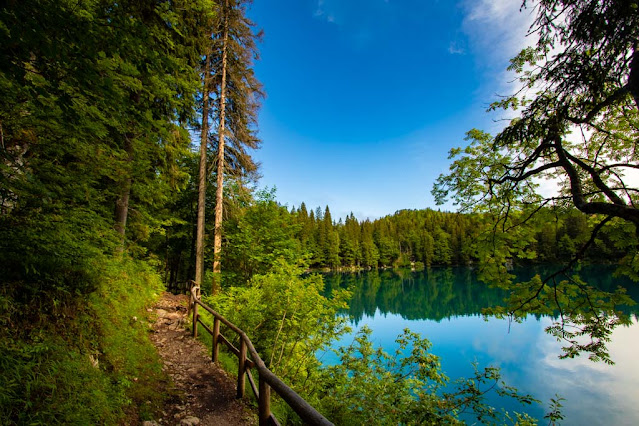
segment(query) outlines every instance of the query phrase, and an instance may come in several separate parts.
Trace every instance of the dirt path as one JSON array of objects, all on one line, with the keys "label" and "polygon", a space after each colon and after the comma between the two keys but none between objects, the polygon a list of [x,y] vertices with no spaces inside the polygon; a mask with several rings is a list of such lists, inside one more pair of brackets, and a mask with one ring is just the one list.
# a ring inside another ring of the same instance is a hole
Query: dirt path
[{"label": "dirt path", "polygon": [[164,362],[164,369],[172,379],[176,397],[165,406],[162,412],[162,418],[154,422],[145,422],[145,426],[158,425],[210,425],[215,426],[234,425],[256,425],[256,414],[246,406],[244,402],[236,399],[235,381],[220,368],[211,362],[210,354],[202,343],[192,338],[190,333],[182,327],[187,313],[188,298],[184,295],[173,295],[165,292],[153,310],[157,315],[157,319],[153,327],[155,331],[151,338]]}]

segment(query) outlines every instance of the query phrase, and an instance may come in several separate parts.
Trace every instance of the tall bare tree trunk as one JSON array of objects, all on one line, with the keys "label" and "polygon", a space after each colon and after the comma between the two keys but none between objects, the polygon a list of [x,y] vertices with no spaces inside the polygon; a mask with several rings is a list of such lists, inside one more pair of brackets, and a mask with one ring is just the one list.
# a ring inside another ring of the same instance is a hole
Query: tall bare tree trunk
[{"label": "tall bare tree trunk", "polygon": [[196,237],[195,280],[201,287],[203,283],[204,259],[205,212],[205,205],[207,176],[207,160],[208,134],[209,128],[208,124],[209,112],[210,69],[210,51],[205,60],[203,96],[202,117],[202,123],[200,149],[198,192],[197,226]]},{"label": "tall bare tree trunk", "polygon": [[133,159],[133,144],[131,139],[132,135],[125,135],[125,142],[124,147],[127,154],[127,165],[129,166],[127,172],[128,175],[121,184],[121,190],[115,206],[115,223],[114,227],[121,237],[121,243],[118,249],[119,253],[123,252],[125,243],[125,234],[128,215],[129,203],[131,189],[132,183],[131,170]]},{"label": "tall bare tree trunk", "polygon": [[228,25],[228,0],[225,0],[223,11],[223,36],[221,72],[220,101],[220,107],[218,131],[218,140],[219,138],[217,157],[217,185],[215,215],[214,240],[214,250],[213,273],[212,294],[216,294],[220,287],[221,259],[221,243],[222,231],[223,209],[223,194],[224,172],[225,165],[224,156],[225,118],[226,92],[227,57],[229,28]]}]

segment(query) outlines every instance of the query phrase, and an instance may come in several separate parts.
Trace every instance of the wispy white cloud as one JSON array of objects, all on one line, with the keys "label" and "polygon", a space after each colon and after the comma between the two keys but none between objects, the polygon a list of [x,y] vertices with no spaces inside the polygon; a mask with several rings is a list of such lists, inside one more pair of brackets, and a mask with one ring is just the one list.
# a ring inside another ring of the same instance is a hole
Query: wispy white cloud
[{"label": "wispy white cloud", "polygon": [[350,29],[356,32],[360,30],[364,27],[368,29],[379,25],[389,18],[389,11],[394,6],[387,0],[316,0],[315,6],[313,14],[315,18]]},{"label": "wispy white cloud", "polygon": [[527,9],[521,9],[521,1],[515,0],[471,0],[465,2],[464,7],[466,14],[463,25],[465,31],[476,44],[477,48],[482,50],[493,58],[509,58],[513,56],[525,47],[537,41],[531,37],[527,37],[528,31],[533,21],[536,8],[535,2],[528,2]]},{"label": "wispy white cloud", "polygon": [[457,44],[459,43],[452,41],[449,45],[448,52],[453,55],[462,55],[466,53],[465,49]]},{"label": "wispy white cloud", "polygon": [[[536,44],[537,40],[536,34],[529,34],[537,9],[537,0],[526,1],[527,8],[521,9],[522,0],[461,0],[460,5],[464,15],[461,30],[466,37],[466,46],[467,54],[473,57],[482,82],[475,95],[484,107],[503,96],[515,95],[522,87],[518,74],[507,70],[510,60],[523,49]],[[518,113],[510,111],[499,111],[486,115],[486,120],[481,126],[490,133],[497,133]],[[553,184],[547,189],[551,192]]]},{"label": "wispy white cloud", "polygon": [[536,44],[537,39],[534,34],[529,34],[529,30],[534,20],[536,9],[536,1],[527,2],[527,8],[521,9],[521,0],[463,0],[462,6],[465,15],[462,25],[462,31],[468,36],[469,50],[477,57],[479,68],[486,72],[485,80],[494,81],[493,85],[487,85],[485,96],[493,96],[497,93],[502,94],[512,94],[519,88],[515,74],[506,70],[509,60],[525,47]]},{"label": "wispy white cloud", "polygon": [[330,23],[336,23],[335,10],[335,6],[331,0],[327,4],[325,0],[318,0],[317,5],[314,12],[315,17],[326,21]]}]

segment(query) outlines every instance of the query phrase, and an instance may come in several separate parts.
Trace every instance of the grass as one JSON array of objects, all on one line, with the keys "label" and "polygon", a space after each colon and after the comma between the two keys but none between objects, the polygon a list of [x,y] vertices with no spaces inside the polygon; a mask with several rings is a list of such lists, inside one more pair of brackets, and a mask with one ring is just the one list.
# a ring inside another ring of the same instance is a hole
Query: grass
[{"label": "grass", "polygon": [[163,290],[157,274],[144,262],[128,260],[122,261],[110,260],[99,266],[102,278],[97,290],[88,295],[74,295],[51,289],[27,300],[20,297],[23,282],[5,286],[0,291],[0,411],[0,424],[36,425],[45,424],[134,424],[154,418],[170,391],[169,381],[163,373],[157,352],[148,338],[150,327],[146,308]]}]

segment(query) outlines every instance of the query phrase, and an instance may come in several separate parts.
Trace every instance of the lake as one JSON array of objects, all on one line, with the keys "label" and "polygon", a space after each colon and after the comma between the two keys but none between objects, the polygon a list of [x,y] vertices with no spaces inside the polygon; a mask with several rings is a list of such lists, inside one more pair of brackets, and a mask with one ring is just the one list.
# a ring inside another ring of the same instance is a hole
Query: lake
[{"label": "lake", "polygon": [[[562,412],[565,416],[564,425],[639,425],[639,325],[637,321],[637,306],[627,308],[625,312],[633,314],[632,326],[617,328],[608,347],[615,366],[592,362],[585,356],[572,359],[558,359],[562,344],[543,330],[553,322],[549,317],[529,317],[521,324],[489,317],[487,321],[481,315],[481,309],[499,304],[505,295],[503,291],[490,288],[477,280],[471,269],[460,268],[433,268],[418,272],[402,271],[376,271],[346,274],[326,274],[325,279],[327,293],[334,288],[349,288],[354,292],[348,313],[353,331],[333,346],[351,344],[354,332],[365,325],[373,330],[372,337],[374,344],[392,353],[396,349],[395,338],[407,327],[432,341],[432,353],[441,357],[442,369],[452,381],[461,377],[470,377],[473,373],[472,361],[481,367],[498,366],[507,384],[542,401],[542,405],[523,406],[493,394],[487,399],[490,405],[512,411],[524,411],[546,423],[543,419],[549,400],[557,394],[564,398]],[[627,280],[612,277],[613,267],[603,266],[582,268],[581,274],[602,289],[610,289],[620,285],[628,288],[629,296],[639,301],[639,285]],[[336,362],[336,356],[330,352],[321,355],[322,362],[329,364]],[[543,270],[529,268],[519,273],[530,276]]]}]

